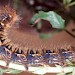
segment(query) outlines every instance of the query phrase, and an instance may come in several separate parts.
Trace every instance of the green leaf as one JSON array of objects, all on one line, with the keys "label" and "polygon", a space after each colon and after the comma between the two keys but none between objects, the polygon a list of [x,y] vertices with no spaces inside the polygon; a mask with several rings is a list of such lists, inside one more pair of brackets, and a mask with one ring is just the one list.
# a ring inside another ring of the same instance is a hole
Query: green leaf
[{"label": "green leaf", "polygon": [[62,75],[62,73],[58,73],[57,75]]},{"label": "green leaf", "polygon": [[6,73],[15,74],[21,73],[23,71],[12,69],[8,69]]},{"label": "green leaf", "polygon": [[66,60],[67,64],[70,66],[74,65],[72,62],[67,59]]},{"label": "green leaf", "polygon": [[47,14],[48,12],[41,11],[40,10],[38,14],[40,19],[45,19],[50,15]]},{"label": "green leaf", "polygon": [[39,15],[37,14],[35,14],[31,19],[29,22],[30,25],[34,24],[35,20],[39,18]]},{"label": "green leaf", "polygon": [[0,68],[0,75],[4,75],[2,74],[5,73],[16,74],[21,73],[23,71],[12,69],[4,69]]},{"label": "green leaf", "polygon": [[47,20],[51,23],[53,28],[62,29],[66,28],[65,27],[64,23],[66,22],[62,19],[63,18],[56,13],[52,11],[51,11],[46,14],[50,15],[47,17]]},{"label": "green leaf", "polygon": [[32,24],[34,24],[35,20],[40,19],[38,18],[49,21],[51,24],[53,28],[62,29],[66,28],[65,27],[64,23],[66,22],[62,19],[63,18],[56,13],[52,11],[47,12],[41,11],[39,11],[39,13],[34,15],[31,19],[30,22]]},{"label": "green leaf", "polygon": [[50,38],[55,34],[59,33],[61,30],[55,30],[55,31],[48,33],[50,34],[40,33],[39,36],[41,39]]},{"label": "green leaf", "polygon": [[6,72],[7,71],[1,68],[0,69],[0,75],[4,75],[2,74]]},{"label": "green leaf", "polygon": [[52,34],[47,34],[41,33],[43,34],[39,34],[39,36],[41,39],[48,38],[52,37]]},{"label": "green leaf", "polygon": [[63,0],[63,1],[64,6],[67,2],[67,0]]},{"label": "green leaf", "polygon": [[71,3],[72,0],[65,0],[68,2],[66,3]]},{"label": "green leaf", "polygon": [[62,66],[58,65],[55,65],[58,69],[59,67],[62,72]]},{"label": "green leaf", "polygon": [[72,2],[67,5],[67,7],[69,7],[75,5],[75,1]]},{"label": "green leaf", "polygon": [[72,0],[63,0],[63,4],[65,5],[70,4]]},{"label": "green leaf", "polygon": [[74,67],[72,74],[73,75],[75,75],[75,69]]},{"label": "green leaf", "polygon": [[64,74],[66,75],[72,75],[72,72],[68,73]]},{"label": "green leaf", "polygon": [[4,71],[4,70],[0,68],[0,75],[3,75]]},{"label": "green leaf", "polygon": [[72,72],[66,73],[61,72],[61,73],[56,74],[58,75],[72,75]]}]

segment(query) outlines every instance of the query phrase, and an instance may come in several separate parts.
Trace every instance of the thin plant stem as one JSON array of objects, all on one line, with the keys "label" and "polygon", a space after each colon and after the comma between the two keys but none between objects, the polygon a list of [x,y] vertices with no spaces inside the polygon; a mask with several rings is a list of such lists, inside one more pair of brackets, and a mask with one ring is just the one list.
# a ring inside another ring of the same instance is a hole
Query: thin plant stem
[{"label": "thin plant stem", "polygon": [[65,28],[65,32],[66,32],[70,35],[75,38],[75,35],[74,35],[66,29]]},{"label": "thin plant stem", "polygon": [[73,2],[68,4],[67,7],[69,7],[75,5],[75,1]]}]

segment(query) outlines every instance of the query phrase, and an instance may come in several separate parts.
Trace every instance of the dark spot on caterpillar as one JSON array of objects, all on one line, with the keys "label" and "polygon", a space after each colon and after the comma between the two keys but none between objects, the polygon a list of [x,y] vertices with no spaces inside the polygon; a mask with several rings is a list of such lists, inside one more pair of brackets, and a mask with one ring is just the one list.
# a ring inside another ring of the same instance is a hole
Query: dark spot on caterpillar
[{"label": "dark spot on caterpillar", "polygon": [[30,50],[30,54],[34,54],[34,51],[32,50]]},{"label": "dark spot on caterpillar", "polygon": [[10,52],[12,49],[12,45],[10,48],[9,46],[11,45],[7,45],[5,46]]},{"label": "dark spot on caterpillar", "polygon": [[49,50],[42,50],[44,51],[43,56],[46,60],[47,59],[50,57],[50,53],[53,53]]},{"label": "dark spot on caterpillar", "polygon": [[49,50],[46,50],[46,53],[53,53]]},{"label": "dark spot on caterpillar", "polygon": [[6,39],[1,39],[2,44]]},{"label": "dark spot on caterpillar", "polygon": [[5,46],[7,49],[9,49],[8,46],[10,45]]},{"label": "dark spot on caterpillar", "polygon": [[36,54],[39,54],[39,51],[37,49]]}]

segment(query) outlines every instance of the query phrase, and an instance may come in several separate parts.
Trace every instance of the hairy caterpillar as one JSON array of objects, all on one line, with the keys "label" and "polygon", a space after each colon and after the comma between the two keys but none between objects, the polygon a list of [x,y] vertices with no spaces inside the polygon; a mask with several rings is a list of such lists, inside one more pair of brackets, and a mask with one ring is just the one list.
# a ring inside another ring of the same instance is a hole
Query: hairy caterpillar
[{"label": "hairy caterpillar", "polygon": [[[24,65],[26,69],[28,69],[28,65],[34,65],[32,66],[36,65],[35,66],[46,64],[44,65],[57,64],[63,65],[61,64],[64,63],[65,63],[66,59],[74,60],[75,55],[75,51],[73,50],[67,51],[69,50],[58,50],[58,54],[57,52],[52,52],[52,50],[41,50],[41,54],[40,51],[38,49],[35,51],[32,49],[28,49],[24,51],[23,49],[25,48],[21,49],[20,48],[15,46],[13,48],[13,44],[12,41],[8,39],[7,34],[5,34],[6,32],[5,28],[6,29],[7,28],[7,24],[11,26],[11,25],[15,24],[14,23],[17,19],[17,17],[15,16],[17,16],[15,11],[10,9],[10,8],[6,6],[7,7],[1,8],[0,12],[1,10],[0,15],[0,29],[1,33],[0,34],[1,34],[0,39],[1,43],[0,50],[0,54],[3,58],[3,60],[5,60],[8,64],[10,62],[22,64]],[[64,62],[63,60],[64,58]]]}]

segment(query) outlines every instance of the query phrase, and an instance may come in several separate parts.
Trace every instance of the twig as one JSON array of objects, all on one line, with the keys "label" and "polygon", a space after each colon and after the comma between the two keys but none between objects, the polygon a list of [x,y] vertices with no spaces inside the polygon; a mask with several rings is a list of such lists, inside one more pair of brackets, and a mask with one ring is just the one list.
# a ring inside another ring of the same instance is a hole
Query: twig
[{"label": "twig", "polygon": [[75,35],[74,35],[66,29],[65,28],[65,32],[66,32],[70,35],[75,38]]}]

